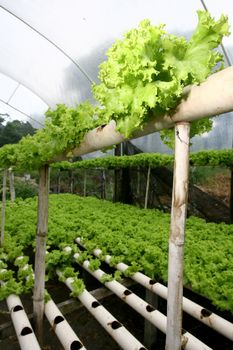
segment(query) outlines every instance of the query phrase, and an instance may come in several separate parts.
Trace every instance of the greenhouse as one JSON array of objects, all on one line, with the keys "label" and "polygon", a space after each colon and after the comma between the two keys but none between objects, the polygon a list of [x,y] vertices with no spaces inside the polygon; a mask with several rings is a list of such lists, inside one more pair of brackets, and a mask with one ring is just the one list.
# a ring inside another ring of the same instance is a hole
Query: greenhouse
[{"label": "greenhouse", "polygon": [[233,348],[233,23],[233,5],[230,1],[192,0],[136,0],[68,1],[22,0],[14,1],[0,0],[1,53],[0,64],[0,158],[1,218],[0,249],[0,349],[13,350],[61,349],[114,350],[229,350]]}]

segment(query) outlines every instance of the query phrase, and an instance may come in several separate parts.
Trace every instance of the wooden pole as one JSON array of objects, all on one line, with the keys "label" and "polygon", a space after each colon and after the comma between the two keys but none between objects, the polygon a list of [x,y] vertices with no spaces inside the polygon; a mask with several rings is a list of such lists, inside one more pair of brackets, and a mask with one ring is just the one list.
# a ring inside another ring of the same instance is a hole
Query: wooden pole
[{"label": "wooden pole", "polygon": [[9,170],[9,176],[10,192],[10,197],[12,202],[16,201],[15,200],[15,194],[14,179],[14,174],[11,168]]},{"label": "wooden pole", "polygon": [[74,192],[74,173],[72,169],[70,172],[70,193],[73,194]]},{"label": "wooden pole", "polygon": [[4,242],[5,224],[5,216],[6,198],[6,188],[7,174],[7,170],[4,170],[3,172],[3,176],[2,193],[2,202],[1,219],[1,235],[0,246],[3,247]]},{"label": "wooden pole", "polygon": [[140,167],[137,167],[137,187],[136,194],[137,192],[137,197],[140,198],[140,169],[141,171]]},{"label": "wooden pole", "polygon": [[49,165],[45,165],[39,169],[39,184],[38,207],[38,214],[37,229],[36,242],[35,265],[35,281],[33,299],[33,308],[35,327],[35,331],[38,339],[41,346],[43,346],[43,326],[44,304],[45,273],[45,262],[46,244],[46,240],[48,229],[48,205],[49,183]]},{"label": "wooden pole", "polygon": [[230,170],[230,223],[233,223],[233,167],[231,167]]},{"label": "wooden pole", "polygon": [[[145,319],[144,328],[144,344],[148,350],[153,348],[152,347],[156,345],[157,339],[157,329],[152,323]],[[157,311],[158,308],[158,302],[159,298],[158,295],[147,289],[146,288],[146,292],[145,301],[149,304],[153,306]]]},{"label": "wooden pole", "polygon": [[86,196],[86,192],[87,178],[87,171],[85,168],[84,172],[83,187],[83,196],[85,197]]},{"label": "wooden pole", "polygon": [[185,228],[187,209],[188,187],[189,155],[189,140],[190,124],[187,122],[176,123],[175,130],[175,156],[173,182],[172,206],[171,215],[171,223],[169,243],[168,274],[168,289],[167,312],[167,319],[166,350],[181,350],[182,311],[183,283],[183,267],[184,245]]},{"label": "wooden pole", "polygon": [[146,188],[145,197],[145,201],[144,208],[147,209],[148,203],[149,188],[150,184],[150,178],[151,168],[150,166],[148,167],[147,176]]},{"label": "wooden pole", "polygon": [[102,169],[101,172],[101,199],[106,199],[106,174],[105,169]]},{"label": "wooden pole", "polygon": [[61,178],[61,171],[59,168],[58,172],[57,183],[57,193],[60,194],[60,190]]}]

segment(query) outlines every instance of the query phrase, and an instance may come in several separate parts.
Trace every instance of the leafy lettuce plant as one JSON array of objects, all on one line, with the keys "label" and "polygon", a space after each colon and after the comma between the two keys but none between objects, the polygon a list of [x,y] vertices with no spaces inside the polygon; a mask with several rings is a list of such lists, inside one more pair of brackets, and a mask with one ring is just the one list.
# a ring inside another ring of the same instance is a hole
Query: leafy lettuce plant
[{"label": "leafy lettuce plant", "polygon": [[[219,68],[218,64],[224,59],[219,52],[214,50],[221,42],[224,35],[229,35],[228,18],[224,15],[216,22],[207,11],[198,11],[198,25],[190,40],[167,33],[164,29],[164,25],[152,26],[148,19],[141,22],[138,29],[133,29],[126,33],[123,40],[118,40],[107,52],[108,60],[101,64],[99,76],[101,83],[93,87],[94,96],[101,105],[99,114],[116,121],[118,131],[128,139],[137,128],[141,128],[152,117],[173,112],[177,105],[181,100],[184,87],[191,84],[199,84]],[[197,124],[193,122],[192,135],[209,130],[212,122],[200,121]],[[163,136],[164,141],[167,137]]]}]

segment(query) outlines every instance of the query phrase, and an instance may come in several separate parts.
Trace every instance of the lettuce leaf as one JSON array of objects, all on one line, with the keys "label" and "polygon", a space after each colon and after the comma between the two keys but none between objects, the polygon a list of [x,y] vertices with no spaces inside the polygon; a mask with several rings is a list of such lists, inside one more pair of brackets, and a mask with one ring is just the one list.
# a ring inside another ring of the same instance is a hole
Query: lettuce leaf
[{"label": "lettuce leaf", "polygon": [[[164,25],[152,26],[148,19],[141,22],[138,29],[133,29],[126,33],[123,40],[118,40],[107,52],[108,60],[101,64],[99,76],[100,84],[93,87],[94,96],[101,105],[98,113],[109,120],[114,119],[117,124],[117,129],[127,138],[131,136],[133,132],[149,120],[151,113],[159,115],[167,113],[176,107],[182,97],[183,88],[189,84],[200,83],[216,70],[220,69],[218,65],[223,59],[222,55],[215,50],[221,42],[224,35],[229,35],[228,17],[222,15],[220,19],[216,22],[207,11],[198,11],[198,25],[189,41],[183,37],[179,37],[165,32]],[[195,131],[199,132],[196,125]],[[199,124],[201,129],[204,128]]]}]

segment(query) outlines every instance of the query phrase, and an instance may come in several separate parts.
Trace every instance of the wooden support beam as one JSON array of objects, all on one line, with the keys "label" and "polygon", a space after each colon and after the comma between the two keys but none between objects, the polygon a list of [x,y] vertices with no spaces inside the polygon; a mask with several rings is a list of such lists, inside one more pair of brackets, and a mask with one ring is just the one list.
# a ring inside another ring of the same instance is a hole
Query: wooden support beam
[{"label": "wooden support beam", "polygon": [[151,167],[149,166],[148,168],[147,175],[146,190],[145,195],[145,199],[144,208],[147,209],[148,203],[149,190],[150,184],[150,179]]},{"label": "wooden support beam", "polygon": [[15,193],[14,178],[14,174],[11,168],[9,170],[9,176],[10,192],[10,197],[12,202],[16,201],[15,200]]},{"label": "wooden support beam", "polygon": [[182,123],[177,123],[175,127],[175,156],[173,182],[172,206],[171,215],[171,223],[169,243],[168,272],[168,288],[167,311],[167,322],[166,345],[166,350],[181,350],[182,311],[183,287],[183,275],[185,226],[187,210],[188,188],[189,156],[189,142],[190,124],[186,122]]},{"label": "wooden support beam", "polygon": [[4,243],[5,225],[5,216],[6,198],[6,190],[7,174],[7,170],[4,170],[3,172],[3,176],[2,193],[2,200],[1,217],[1,232],[0,245],[2,248]]},{"label": "wooden support beam", "polygon": [[[144,344],[148,350],[152,349],[156,345],[157,339],[157,330],[155,327],[152,323],[145,319],[144,328],[144,340],[143,342]],[[147,289],[146,288],[146,292],[145,301],[149,304],[153,306],[157,311],[158,308],[158,304],[159,296],[151,291]]]},{"label": "wooden support beam", "polygon": [[36,242],[35,265],[35,280],[33,300],[33,310],[34,316],[35,330],[38,340],[42,348],[43,342],[43,326],[44,304],[45,273],[45,263],[46,245],[46,241],[48,230],[48,206],[49,184],[49,165],[45,165],[39,169],[39,185],[38,206],[38,210]]}]

